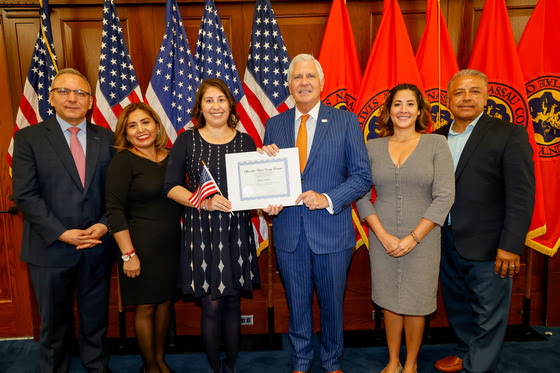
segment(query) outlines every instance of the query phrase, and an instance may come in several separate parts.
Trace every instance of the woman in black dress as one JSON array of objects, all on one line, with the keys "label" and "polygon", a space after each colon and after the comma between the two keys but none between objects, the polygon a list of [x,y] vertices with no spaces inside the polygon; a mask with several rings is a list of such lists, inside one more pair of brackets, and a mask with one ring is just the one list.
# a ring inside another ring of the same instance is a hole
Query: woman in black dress
[{"label": "woman in black dress", "polygon": [[[185,294],[191,294],[200,299],[202,307],[201,330],[204,345],[211,370],[216,373],[234,371],[237,354],[241,324],[240,295],[241,290],[250,290],[259,279],[256,245],[253,235],[249,210],[231,213],[231,204],[227,198],[225,154],[257,150],[250,135],[237,131],[236,103],[233,96],[223,81],[214,78],[202,82],[195,99],[192,115],[196,123],[194,129],[183,132],[177,139],[171,151],[165,182],[165,190],[168,197],[185,206],[183,218],[183,232],[180,265],[180,283]],[[199,212],[188,199],[198,187],[203,161],[207,165],[223,196],[217,193],[202,202]],[[220,361],[220,342],[222,334],[224,339],[225,359]]]},{"label": "woman in black dress", "polygon": [[165,344],[170,318],[173,297],[177,294],[178,262],[180,239],[180,207],[165,196],[163,186],[168,158],[167,142],[168,138],[159,117],[152,108],[143,103],[135,103],[126,107],[120,115],[114,135],[116,152],[108,168],[106,191],[108,219],[111,231],[119,247],[122,256],[118,263],[120,285],[123,303],[136,305],[134,325],[144,364],[141,371],[167,373],[171,371],[164,360]]}]

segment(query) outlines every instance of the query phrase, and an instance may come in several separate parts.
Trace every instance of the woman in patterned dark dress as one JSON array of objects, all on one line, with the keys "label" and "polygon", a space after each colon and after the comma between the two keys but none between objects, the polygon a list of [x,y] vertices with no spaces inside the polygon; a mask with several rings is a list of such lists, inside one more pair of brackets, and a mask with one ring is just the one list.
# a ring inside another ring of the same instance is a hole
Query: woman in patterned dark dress
[{"label": "woman in patterned dark dress", "polygon": [[136,305],[134,324],[137,338],[144,364],[141,371],[148,372],[167,373],[171,371],[165,362],[164,355],[173,297],[178,294],[178,262],[180,242],[180,206],[168,199],[164,193],[163,186],[168,160],[167,135],[159,117],[152,108],[143,103],[135,103],[126,107],[120,115],[114,135],[117,152],[111,161],[107,171],[106,184],[107,214],[112,233],[119,247],[122,257],[118,262],[120,285],[123,303]]},{"label": "woman in patterned dark dress", "polygon": [[[237,122],[235,99],[223,81],[214,78],[203,81],[198,90],[192,113],[193,118],[196,122],[194,129],[183,132],[177,139],[171,151],[165,182],[165,191],[168,197],[185,206],[183,218],[183,233],[180,260],[180,283],[185,294],[191,294],[200,299],[202,307],[201,330],[206,353],[212,373],[235,371],[241,325],[240,290],[250,290],[259,279],[256,245],[253,235],[249,210],[231,213],[231,204],[227,198],[227,188],[225,154],[257,150],[250,136],[236,130]],[[217,193],[202,202],[200,212],[188,200],[199,184],[202,162],[206,164],[223,195]],[[225,358],[220,362],[220,342],[223,334]]]}]

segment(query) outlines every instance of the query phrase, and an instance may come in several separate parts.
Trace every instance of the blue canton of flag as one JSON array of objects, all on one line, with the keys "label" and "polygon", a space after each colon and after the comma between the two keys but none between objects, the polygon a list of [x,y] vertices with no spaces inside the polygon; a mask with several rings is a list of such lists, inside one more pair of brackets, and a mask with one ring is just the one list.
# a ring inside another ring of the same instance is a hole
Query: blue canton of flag
[{"label": "blue canton of flag", "polygon": [[194,60],[201,80],[212,78],[218,78],[224,81],[231,91],[237,101],[239,101],[243,95],[243,90],[236,66],[217,10],[212,0],[205,0],[205,8],[198,37]]},{"label": "blue canton of flag", "polygon": [[128,104],[142,101],[142,96],[126,44],[117,11],[113,0],[104,0],[102,38],[99,71],[95,96],[95,103],[92,116],[92,122],[107,128],[114,130],[119,116],[122,111]]},{"label": "blue canton of flag", "polygon": [[[54,110],[50,104],[49,99],[49,93],[52,81],[58,71],[57,61],[52,36],[48,2],[47,0],[40,0],[40,28],[35,45],[26,80],[24,84],[23,92],[14,127],[14,133],[20,129],[50,118],[55,114]],[[8,165],[11,167],[12,156],[13,152],[13,136],[7,154]]]},{"label": "blue canton of flag", "polygon": [[196,70],[177,2],[176,0],[168,0],[166,6],[166,29],[149,86],[146,92],[146,102],[151,105],[160,116],[171,142],[174,142],[178,134],[182,132],[191,120],[191,112],[199,83],[198,74]]},{"label": "blue canton of flag", "polygon": [[[261,147],[265,129],[265,124],[268,119],[288,109],[293,106],[293,100],[289,94],[287,78],[287,71],[290,63],[290,59],[282,37],[269,0],[257,0],[255,7],[251,40],[247,65],[244,76],[244,82],[243,87],[245,95],[240,102],[240,112],[245,113],[251,120],[252,127],[245,126],[257,145]],[[259,244],[258,255],[268,246],[268,224],[261,211],[251,211],[254,235]]]},{"label": "blue canton of flag", "polygon": [[[247,65],[244,77],[244,89],[247,105],[244,105],[255,126],[261,140],[264,136],[265,122],[271,117],[293,107],[293,100],[290,95],[288,87],[287,73],[290,62],[290,58],[282,37],[269,0],[257,0],[255,8],[251,40]],[[245,100],[241,102],[245,104]]]}]

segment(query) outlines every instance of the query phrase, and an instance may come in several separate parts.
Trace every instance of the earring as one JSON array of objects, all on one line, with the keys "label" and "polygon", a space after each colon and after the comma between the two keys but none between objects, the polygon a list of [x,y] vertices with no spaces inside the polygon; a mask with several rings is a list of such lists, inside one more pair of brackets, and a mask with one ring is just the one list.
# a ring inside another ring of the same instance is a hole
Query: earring
[{"label": "earring", "polygon": [[125,136],[126,141],[130,142],[127,136]]}]

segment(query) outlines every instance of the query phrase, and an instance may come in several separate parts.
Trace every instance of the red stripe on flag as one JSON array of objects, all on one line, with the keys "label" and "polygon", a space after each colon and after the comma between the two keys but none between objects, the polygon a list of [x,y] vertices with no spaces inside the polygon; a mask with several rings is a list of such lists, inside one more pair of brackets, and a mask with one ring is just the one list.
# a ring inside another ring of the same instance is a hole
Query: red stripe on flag
[{"label": "red stripe on flag", "polygon": [[251,119],[248,115],[245,109],[242,104],[237,104],[237,110],[238,114],[243,126],[247,132],[253,139],[255,143],[258,148],[262,147],[262,140]]},{"label": "red stripe on flag", "polygon": [[121,103],[119,103],[117,104],[111,108],[111,110],[116,117],[117,118],[119,118],[120,115],[123,110]]},{"label": "red stripe on flag", "polygon": [[111,130],[111,128],[109,124],[103,115],[96,103],[95,102],[92,117],[92,121],[96,124],[100,126],[108,129]]},{"label": "red stripe on flag", "polygon": [[[22,97],[20,103],[20,109],[23,115],[26,119],[27,121],[30,125],[38,123],[37,114],[32,107],[24,94],[22,94]],[[19,125],[18,128],[19,130]],[[14,131],[15,133],[15,128]]]},{"label": "red stripe on flag", "polygon": [[266,122],[270,117],[264,108],[261,102],[250,88],[243,82],[243,88],[248,102],[251,107],[256,113],[259,117],[264,127]]},{"label": "red stripe on flag", "polygon": [[277,109],[279,113],[281,113],[285,111],[290,109],[288,105],[284,102],[277,108]]}]

